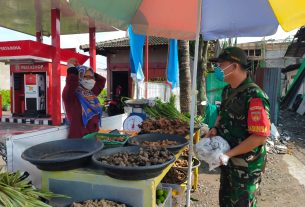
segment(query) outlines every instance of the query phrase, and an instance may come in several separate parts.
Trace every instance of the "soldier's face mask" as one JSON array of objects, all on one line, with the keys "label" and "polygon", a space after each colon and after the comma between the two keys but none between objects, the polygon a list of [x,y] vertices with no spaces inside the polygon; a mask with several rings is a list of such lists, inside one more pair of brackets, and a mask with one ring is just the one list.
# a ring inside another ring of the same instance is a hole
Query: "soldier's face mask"
[{"label": "soldier's face mask", "polygon": [[214,66],[215,76],[218,80],[223,81],[224,81],[224,78],[232,73],[234,71],[232,71],[229,73],[225,75],[224,72],[224,71],[230,67],[230,66],[234,64],[232,62],[231,64],[222,69],[220,66],[221,65],[218,65]]}]

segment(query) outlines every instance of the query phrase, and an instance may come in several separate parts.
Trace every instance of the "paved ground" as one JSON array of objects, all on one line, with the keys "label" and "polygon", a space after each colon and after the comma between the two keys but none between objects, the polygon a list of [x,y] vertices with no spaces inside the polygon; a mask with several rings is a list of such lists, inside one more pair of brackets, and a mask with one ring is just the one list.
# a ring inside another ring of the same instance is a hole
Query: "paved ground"
[{"label": "paved ground", "polygon": [[[287,163],[283,159],[284,156],[293,156],[291,155],[270,155],[267,169],[263,177],[261,194],[258,198],[258,206],[263,207],[277,207],[281,206],[294,207],[304,207],[305,199],[305,189],[304,185],[301,185],[299,181],[291,175],[289,173]],[[200,175],[199,187],[198,191],[192,194],[192,198],[198,200],[193,202],[191,206],[196,207],[214,207],[218,206],[219,172],[207,172],[207,166],[202,166],[201,169],[202,171]]]},{"label": "paved ground", "polygon": [[0,140],[7,137],[12,135],[16,135],[21,134],[27,132],[31,132],[40,130],[45,129],[52,128],[52,126],[42,125],[26,124],[8,123],[4,123],[0,122]]},{"label": "paved ground", "polygon": [[[14,135],[22,134],[26,132],[31,132],[38,131],[43,129],[52,128],[52,126],[35,125],[31,124],[26,124],[8,123],[4,123],[0,122],[0,142],[5,142],[5,140],[6,138],[11,136]],[[0,171],[5,164],[0,155]],[[0,149],[1,151],[1,147]]]}]

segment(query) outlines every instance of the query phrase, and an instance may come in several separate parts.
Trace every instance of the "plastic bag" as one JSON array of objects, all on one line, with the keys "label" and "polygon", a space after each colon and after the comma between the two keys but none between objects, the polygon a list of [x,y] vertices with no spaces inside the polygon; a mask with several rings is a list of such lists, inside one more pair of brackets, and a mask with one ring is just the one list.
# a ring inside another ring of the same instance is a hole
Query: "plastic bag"
[{"label": "plastic bag", "polygon": [[207,124],[202,124],[200,127],[200,134],[201,136],[205,136],[209,131],[209,128]]},{"label": "plastic bag", "polygon": [[230,150],[230,146],[229,146],[228,142],[221,137],[219,136],[215,136],[217,137],[208,138],[204,138],[199,141],[195,146],[195,151],[199,159],[204,161],[209,164],[209,169],[210,171],[220,166],[220,159],[219,161],[220,156]]}]

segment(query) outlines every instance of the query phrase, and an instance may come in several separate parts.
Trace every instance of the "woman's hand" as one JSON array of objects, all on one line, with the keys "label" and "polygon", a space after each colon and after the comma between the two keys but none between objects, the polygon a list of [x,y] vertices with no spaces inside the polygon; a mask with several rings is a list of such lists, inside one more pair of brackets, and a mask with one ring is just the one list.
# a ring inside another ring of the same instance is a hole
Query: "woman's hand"
[{"label": "woman's hand", "polygon": [[67,72],[68,76],[69,74],[73,74],[78,75],[78,71],[76,67],[71,67],[69,68],[68,68]]}]

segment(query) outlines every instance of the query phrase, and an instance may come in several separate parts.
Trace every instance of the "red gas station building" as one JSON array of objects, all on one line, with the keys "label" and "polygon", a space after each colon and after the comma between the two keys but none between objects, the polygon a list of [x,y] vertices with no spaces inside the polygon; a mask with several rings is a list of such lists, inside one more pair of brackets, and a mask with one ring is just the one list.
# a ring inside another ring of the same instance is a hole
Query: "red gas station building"
[{"label": "red gas station building", "polygon": [[[60,97],[54,97],[52,91],[54,80],[54,76],[52,72],[53,65],[52,60],[52,56],[55,51],[54,47],[34,41],[24,40],[26,41],[18,41],[0,42],[0,61],[10,64],[11,89],[11,111],[14,116],[37,117],[50,117],[55,109],[53,99],[60,100]],[[73,50],[69,49],[60,49],[60,67],[59,78],[66,78],[67,62],[70,58],[74,58],[78,59],[79,63],[82,64],[90,57],[85,55],[77,53]]]}]

